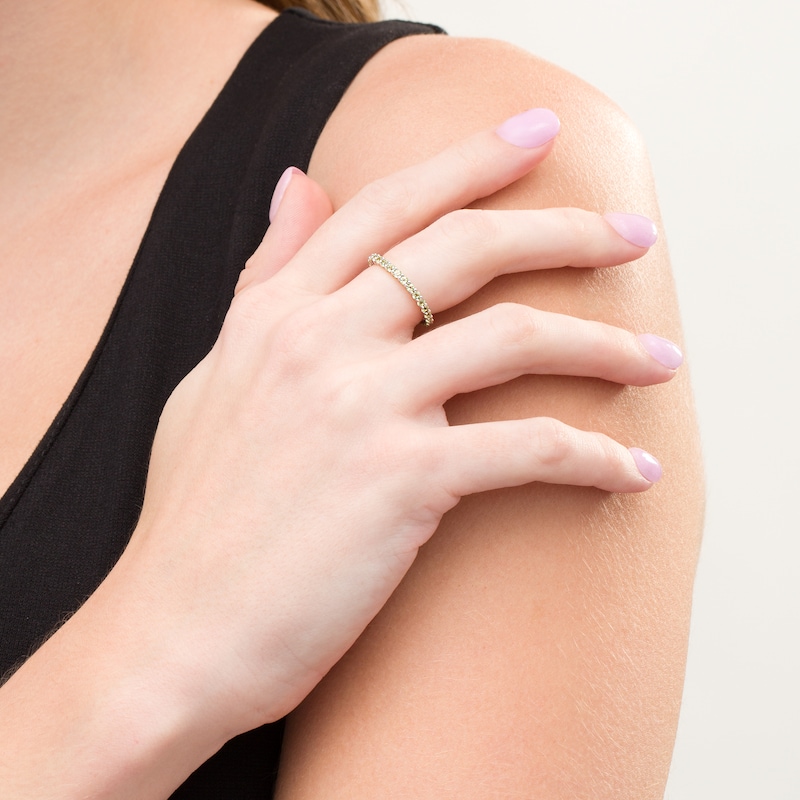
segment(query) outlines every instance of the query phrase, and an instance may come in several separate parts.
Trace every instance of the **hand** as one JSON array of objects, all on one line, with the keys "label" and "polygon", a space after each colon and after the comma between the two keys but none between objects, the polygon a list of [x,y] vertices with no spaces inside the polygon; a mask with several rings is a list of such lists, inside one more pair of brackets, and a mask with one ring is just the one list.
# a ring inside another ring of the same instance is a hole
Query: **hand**
[{"label": "hand", "polygon": [[[604,325],[506,303],[412,338],[422,315],[404,287],[383,269],[365,267],[368,253],[381,251],[411,279],[435,313],[458,304],[498,274],[566,266],[603,267],[631,261],[647,251],[616,233],[629,218],[606,219],[574,208],[512,213],[462,209],[470,202],[495,192],[528,172],[549,150],[516,146],[488,131],[454,146],[429,161],[371,184],[329,219],[323,201],[307,220],[308,242],[281,224],[282,206],[268,237],[251,259],[215,347],[178,387],[166,406],[155,440],[143,513],[129,547],[116,569],[149,610],[150,636],[167,642],[189,664],[187,693],[232,735],[291,711],[347,649],[389,597],[444,514],[465,494],[536,481],[594,486],[611,491],[642,491],[650,486],[628,448],[599,434],[576,431],[551,418],[448,427],[442,404],[452,396],[506,381],[524,373],[559,373],[640,385],[668,381],[675,371],[649,354],[671,346]],[[284,241],[285,249],[269,250],[270,241]]]}]

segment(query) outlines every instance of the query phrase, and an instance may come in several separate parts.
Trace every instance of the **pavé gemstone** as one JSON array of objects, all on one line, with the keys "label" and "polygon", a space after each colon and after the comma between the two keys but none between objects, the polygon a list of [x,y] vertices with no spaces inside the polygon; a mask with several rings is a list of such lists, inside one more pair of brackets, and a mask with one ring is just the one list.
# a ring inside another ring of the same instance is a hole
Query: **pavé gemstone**
[{"label": "pav\u00e9 gemstone", "polygon": [[433,315],[430,308],[420,293],[404,273],[395,265],[379,254],[373,252],[368,259],[369,266],[380,266],[386,271],[400,282],[404,286],[416,303],[423,315],[425,325],[430,326],[433,322]]}]

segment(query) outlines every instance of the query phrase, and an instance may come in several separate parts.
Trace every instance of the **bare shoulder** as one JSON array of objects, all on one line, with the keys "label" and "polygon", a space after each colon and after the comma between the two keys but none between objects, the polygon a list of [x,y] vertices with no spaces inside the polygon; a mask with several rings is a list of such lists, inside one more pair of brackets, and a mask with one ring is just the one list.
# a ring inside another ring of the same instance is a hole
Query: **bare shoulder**
[{"label": "bare shoulder", "polygon": [[[348,654],[289,719],[277,795],[281,800],[384,797],[529,797],[656,800],[662,798],[680,701],[692,584],[702,512],[702,477],[688,374],[684,369],[667,385],[637,388],[566,376],[532,375],[452,399],[445,408],[451,424],[548,415],[656,453],[666,472],[661,482],[643,495],[609,495],[590,489],[538,484],[466,497],[445,518],[390,601]],[[453,141],[531,107],[548,106],[560,116],[563,128],[548,158],[530,175],[478,205],[525,208],[576,206],[598,211],[638,212],[660,221],[647,155],[635,127],[605,95],[565,71],[510,46],[496,42],[422,36],[398,41],[377,54],[352,84],[320,138],[310,169],[338,206],[368,181],[431,155]],[[498,278],[459,307],[437,315],[437,325],[504,299],[683,340],[664,236],[634,264],[600,270],[553,269]]]},{"label": "bare shoulder", "polygon": [[[632,212],[646,215],[662,225],[646,147],[635,125],[611,99],[582,79],[511,44],[487,39],[461,39],[442,36],[412,36],[395,42],[383,49],[365,66],[347,92],[325,128],[313,156],[310,170],[338,207],[369,181],[432,155],[457,140],[532,107],[550,107],[561,119],[561,130],[551,154],[529,176],[476,205],[498,208],[580,207],[598,212]],[[527,302],[545,310],[561,311],[635,329],[656,331],[681,341],[677,305],[664,235],[646,257],[623,269],[583,272],[556,270],[505,277],[495,281],[449,315],[462,315],[502,300]]]},{"label": "bare shoulder", "polygon": [[323,132],[311,162],[314,174],[340,203],[369,180],[435,153],[451,142],[531,107],[549,107],[559,115],[563,126],[556,150],[526,183],[527,205],[558,205],[561,196],[586,207],[618,198],[597,196],[595,190],[583,191],[588,184],[604,183],[609,175],[613,175],[611,190],[635,192],[635,186],[620,186],[620,167],[634,171],[636,182],[647,181],[645,191],[650,190],[646,151],[635,127],[621,110],[600,91],[565,70],[509,44],[488,39],[461,39],[442,36],[412,36],[395,42],[383,49],[367,64],[351,86]]},{"label": "bare shoulder", "polygon": [[[312,159],[310,172],[326,189],[337,207],[370,181],[428,157],[460,138],[496,124],[528,108],[548,107],[561,119],[561,131],[549,157],[527,177],[477,205],[498,208],[579,207],[603,213],[610,211],[634,212],[650,216],[660,226],[660,215],[646,147],[635,125],[611,99],[576,75],[509,44],[487,39],[461,39],[442,36],[412,36],[392,43],[377,54],[358,75],[324,129]],[[631,268],[578,275],[564,269],[499,279],[455,312],[459,315],[500,300],[532,301],[537,307],[588,316],[627,327],[650,326],[679,338],[676,302],[664,236],[655,247]]]}]

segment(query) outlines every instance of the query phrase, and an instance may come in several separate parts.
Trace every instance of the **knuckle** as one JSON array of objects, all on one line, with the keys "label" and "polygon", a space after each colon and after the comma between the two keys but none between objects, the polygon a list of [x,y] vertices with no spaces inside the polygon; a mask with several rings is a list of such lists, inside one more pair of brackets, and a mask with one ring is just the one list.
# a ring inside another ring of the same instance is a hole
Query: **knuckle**
[{"label": "knuckle", "polygon": [[480,209],[460,209],[451,212],[439,219],[435,224],[436,232],[445,239],[448,245],[454,245],[460,249],[471,247],[476,244],[485,249],[490,250],[494,242],[499,238],[500,226],[497,215],[491,211]]},{"label": "knuckle", "polygon": [[612,263],[614,249],[618,244],[616,238],[607,236],[610,228],[603,219],[601,214],[578,208],[564,208],[557,210],[562,218],[562,227],[567,238],[568,248],[582,266],[603,266]]},{"label": "knuckle", "polygon": [[368,184],[359,191],[357,201],[361,209],[371,217],[379,221],[392,222],[399,218],[405,218],[410,216],[416,204],[416,193],[408,182],[395,175],[385,178],[379,179]]},{"label": "knuckle", "polygon": [[576,258],[585,258],[585,252],[588,246],[592,253],[600,247],[600,239],[597,234],[598,230],[596,219],[599,215],[572,207],[565,207],[552,210],[555,218],[555,227],[558,231],[566,250],[570,252]]},{"label": "knuckle", "polygon": [[250,280],[247,272],[243,271],[240,275],[237,290],[230,304],[225,321],[225,326],[245,332],[265,331],[279,315],[284,316],[286,312],[297,304],[298,296],[289,289],[280,286],[278,282],[255,284]]},{"label": "knuckle", "polygon": [[575,448],[574,433],[567,425],[556,419],[544,417],[537,420],[533,430],[533,447],[538,459],[543,466],[555,468],[561,466],[569,457]]},{"label": "knuckle", "polygon": [[627,470],[628,450],[612,438],[602,433],[594,433],[593,436],[595,444],[603,460],[612,468],[620,472],[624,472]]},{"label": "knuckle", "polygon": [[586,435],[587,451],[591,452],[593,458],[602,472],[609,477],[618,478],[627,474],[630,468],[629,463],[630,459],[628,450],[618,442],[609,436],[598,432],[593,432]]},{"label": "knuckle", "polygon": [[462,141],[455,147],[456,166],[459,173],[464,174],[469,178],[477,177],[485,172],[487,165],[487,154],[484,148],[477,144],[475,140],[471,138]]},{"label": "knuckle", "polygon": [[606,324],[594,321],[585,323],[590,326],[592,366],[599,377],[633,385],[649,385],[652,381],[651,365],[644,357],[644,351],[635,335],[628,331]]},{"label": "knuckle", "polygon": [[[235,294],[228,309],[222,331],[224,335],[238,339],[243,335],[251,333],[259,327],[266,313],[266,305],[265,300],[260,293],[253,291],[246,291],[242,289]],[[244,281],[241,275],[239,281]]]},{"label": "knuckle", "polygon": [[492,331],[500,346],[507,348],[528,348],[532,340],[541,332],[543,325],[542,315],[530,307],[520,304],[508,302],[503,302],[492,307],[489,316]]},{"label": "knuckle", "polygon": [[575,236],[582,237],[589,234],[594,224],[600,215],[574,207],[563,207],[554,210],[564,227],[572,231]]},{"label": "knuckle", "polygon": [[[271,386],[282,383],[295,387],[312,381],[319,389],[318,396],[333,401],[341,397],[344,406],[346,397],[353,394],[350,372],[341,365],[347,362],[347,348],[341,335],[342,327],[342,310],[334,295],[322,298],[300,293],[290,287],[260,285],[243,289],[233,298],[219,337],[220,345],[233,361],[249,360],[257,375]],[[363,390],[362,400],[367,399],[374,387]]]},{"label": "knuckle", "polygon": [[341,366],[336,369],[326,371],[325,387],[321,393],[325,407],[329,409],[332,418],[340,429],[358,429],[364,422],[366,409],[371,408],[371,403],[375,403],[376,389],[368,371],[350,366]]},{"label": "knuckle", "polygon": [[601,323],[595,323],[596,340],[593,346],[593,351],[600,364],[603,375],[617,375],[621,374],[630,377],[631,367],[635,366],[638,355],[635,336],[612,326]]},{"label": "knuckle", "polygon": [[293,311],[285,316],[272,331],[268,356],[270,369],[280,374],[299,374],[307,371],[320,360],[326,349],[325,343],[329,338],[317,303]]}]

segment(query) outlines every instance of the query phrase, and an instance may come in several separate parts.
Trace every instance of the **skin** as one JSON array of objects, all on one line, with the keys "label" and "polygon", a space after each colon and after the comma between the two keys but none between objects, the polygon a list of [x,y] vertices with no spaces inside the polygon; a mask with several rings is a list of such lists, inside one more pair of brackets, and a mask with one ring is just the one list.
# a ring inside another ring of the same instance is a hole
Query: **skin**
[{"label": "skin", "polygon": [[[702,522],[703,490],[700,457],[688,376],[685,371],[666,387],[638,389],[572,378],[529,376],[451,401],[446,408],[451,424],[549,414],[581,428],[599,430],[657,453],[667,476],[645,496],[610,496],[591,489],[534,485],[466,498],[447,517],[381,615],[290,721],[281,770],[279,798],[443,797],[656,798],[663,796],[680,701],[693,579]],[[394,43],[375,58],[354,83],[323,133],[309,169],[338,205],[365,182],[435,151],[461,135],[527,107],[551,107],[562,119],[562,132],[550,157],[530,176],[479,205],[492,208],[586,207],[600,212],[625,209],[660,219],[647,157],[635,128],[603,95],[562,70],[502,43],[421,37]],[[447,320],[508,299],[642,331],[652,330],[681,343],[680,326],[664,236],[643,259],[622,269],[591,273],[554,270],[501,278],[447,316]]]},{"label": "skin", "polygon": [[[86,0],[65,3],[48,0],[18,4],[0,1],[0,55],[7,78],[1,94],[0,140],[5,152],[0,169],[0,224],[4,233],[0,251],[0,335],[7,344],[0,355],[1,372],[16,379],[0,383],[0,490],[5,490],[20,470],[76,382],[107,321],[171,164],[250,42],[275,15],[266,8],[235,0],[159,3],[97,3]],[[187,91],[175,93],[175,85],[187,86]],[[40,356],[46,342],[47,358]]]},{"label": "skin", "polygon": [[[680,695],[691,589],[702,507],[699,455],[685,371],[669,384],[639,390],[585,378],[528,377],[455,399],[446,409],[451,423],[548,415],[655,452],[668,476],[643,496],[610,495],[596,490],[536,485],[475,495],[450,512],[380,616],[290,720],[279,789],[280,798],[351,797],[659,797],[663,791]],[[36,51],[42,68],[3,90],[0,141],[9,157],[3,168],[2,224],[14,234],[3,243],[0,299],[5,350],[1,367],[21,377],[0,396],[3,417],[0,477],[8,485],[63,401],[101,331],[169,165],[248,42],[271,14],[248,3],[105,4],[102,16],[90,2],[76,2],[59,17],[59,4],[2,4],[1,57],[15,63]],[[388,46],[359,76],[323,133],[309,170],[337,207],[370,180],[438,151],[446,144],[531,106],[551,106],[562,119],[563,131],[550,157],[534,174],[483,203],[495,207],[577,206],[657,215],[649,169],[637,135],[616,108],[572,77],[502,45],[420,38]],[[634,266],[591,273],[557,270],[500,278],[466,305],[436,317],[442,322],[505,298],[681,340],[664,239]],[[71,642],[118,641],[120,649],[140,654],[140,642],[126,640],[108,621],[131,618],[130,600],[118,616],[126,565],[66,628],[76,635],[57,637],[46,655],[19,673],[54,720],[36,741],[60,743],[77,721],[99,741],[110,735],[96,715],[82,720],[62,697],[41,697],[44,685],[80,657]],[[221,735],[178,737],[187,727],[167,714],[130,775],[149,774],[131,796],[158,797],[182,769],[219,746]],[[134,737],[150,703],[187,686],[167,681],[142,700],[132,689],[120,704]],[[192,82],[183,106],[165,102],[166,75]],[[149,124],[155,108],[166,109],[158,132]],[[106,33],[124,31],[129,52]],[[121,114],[130,114],[124,140],[118,134]],[[69,76],[70,85],[50,84],[52,74]],[[24,720],[32,705],[11,706]],[[34,357],[48,341],[50,360]],[[166,768],[157,756],[166,750],[173,754]],[[30,146],[43,156],[31,168]],[[212,29],[216,47],[205,46]]]}]

